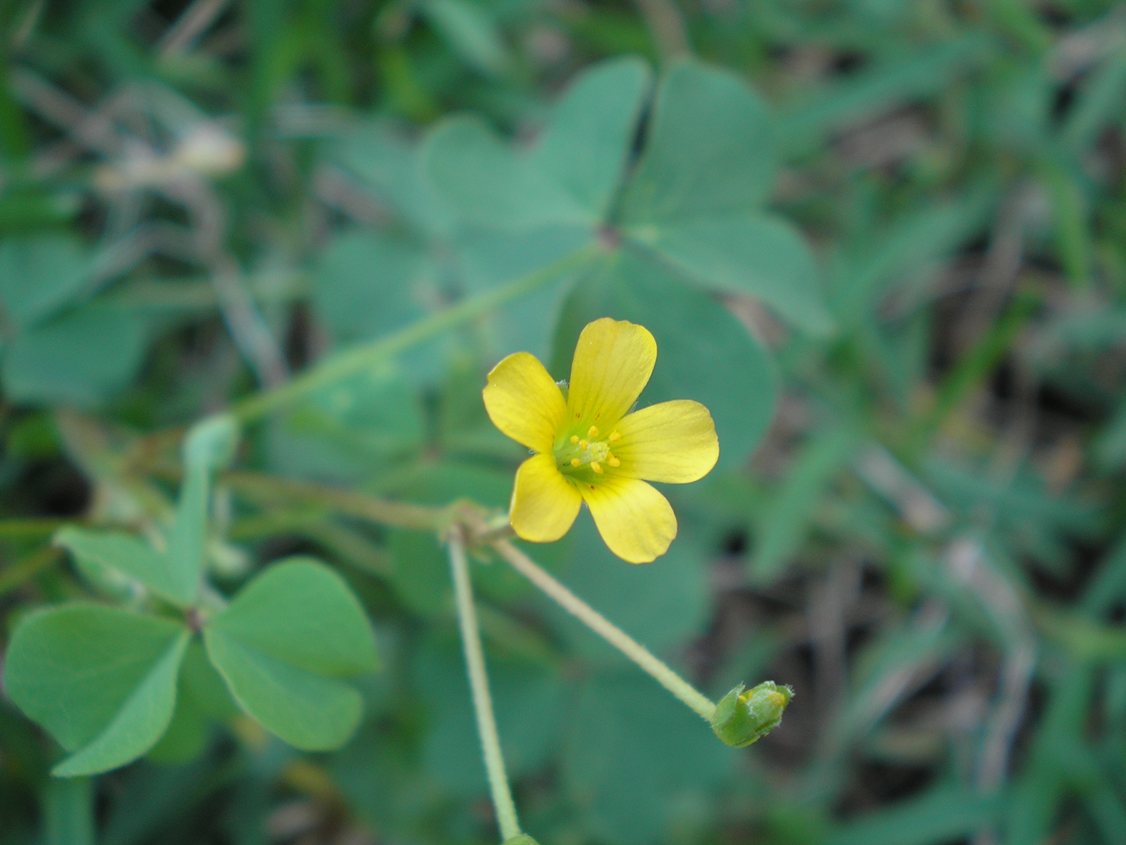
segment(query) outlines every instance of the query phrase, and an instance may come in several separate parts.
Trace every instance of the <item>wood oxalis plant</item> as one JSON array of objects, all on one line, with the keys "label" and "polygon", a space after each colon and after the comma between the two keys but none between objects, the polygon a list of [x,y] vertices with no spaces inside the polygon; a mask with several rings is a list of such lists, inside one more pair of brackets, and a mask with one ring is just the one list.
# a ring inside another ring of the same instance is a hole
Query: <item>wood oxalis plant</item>
[{"label": "wood oxalis plant", "polygon": [[[82,601],[32,612],[18,625],[7,654],[5,685],[15,704],[52,734],[69,753],[52,771],[60,777],[91,775],[122,766],[155,749],[201,734],[199,723],[241,711],[299,750],[325,750],[343,745],[360,723],[363,700],[345,679],[373,671],[377,665],[375,643],[363,609],[344,581],[321,561],[296,557],[273,563],[228,601],[208,582],[204,570],[211,476],[231,460],[237,441],[237,422],[225,415],[196,425],[184,444],[185,481],[167,533],[147,540],[123,533],[64,528],[55,538],[92,577],[127,594],[140,590],[147,596],[143,612]],[[702,404],[687,400],[665,402],[630,412],[655,367],[658,345],[646,327],[603,317],[582,329],[568,382],[555,382],[537,358],[522,352],[508,356],[491,371],[482,395],[490,417],[501,431],[536,452],[517,469],[510,510],[499,518],[468,502],[436,510],[426,528],[439,530],[447,546],[466,661],[486,769],[503,842],[533,842],[521,829],[505,770],[490,697],[467,560],[467,550],[495,553],[581,622],[589,626],[705,720],[722,742],[739,748],[754,743],[778,725],[793,690],[768,681],[747,690],[740,685],[715,704],[671,668],[560,583],[508,540],[513,535],[536,543],[558,540],[569,530],[585,501],[609,550],[630,563],[650,563],[666,551],[677,533],[676,517],[668,501],[648,481],[687,483],[705,476],[717,461],[719,446],[712,417]]]},{"label": "wood oxalis plant", "polygon": [[[327,507],[392,528],[437,534],[445,545],[489,787],[504,843],[533,842],[519,824],[494,718],[470,577],[470,556],[502,561],[620,652],[709,724],[718,739],[732,747],[749,746],[777,726],[793,690],[770,681],[733,689],[715,703],[535,562],[512,539],[546,544],[563,538],[586,505],[607,548],[624,562],[647,565],[665,554],[677,536],[677,518],[668,500],[649,482],[683,484],[701,479],[721,460],[719,430],[728,459],[742,459],[763,429],[773,400],[773,375],[765,354],[711,295],[719,290],[752,293],[788,320],[813,331],[827,322],[801,241],[786,225],[758,209],[771,183],[772,165],[761,106],[739,80],[701,65],[678,65],[663,77],[646,109],[650,77],[642,62],[627,60],[598,67],[575,81],[531,154],[513,155],[477,123],[454,118],[429,134],[417,162],[450,211],[474,227],[520,237],[541,262],[447,307],[366,344],[342,351],[279,387],[253,395],[190,428],[181,448],[182,480],[176,505],[144,535],[69,525],[55,535],[88,585],[113,603],[83,601],[29,612],[17,623],[4,660],[5,691],[27,716],[47,730],[67,752],[53,770],[58,777],[93,776],[141,758],[187,759],[204,747],[210,724],[248,717],[295,748],[313,751],[341,747],[363,718],[363,696],[352,682],[379,666],[371,625],[359,600],[329,564],[306,556],[272,562],[229,597],[209,564],[218,533],[211,517],[214,484],[235,484],[237,474],[227,471],[245,426],[386,363],[406,349],[554,285],[568,292],[559,321],[579,335],[567,381],[557,381],[534,355],[518,351],[504,357],[485,378],[483,406],[498,430],[532,452],[518,467],[508,512],[495,513],[471,501],[428,507],[315,485]],[[674,399],[633,409],[645,386],[662,396],[692,394],[708,402]],[[569,252],[536,240],[545,228],[568,233]],[[708,342],[717,342],[738,380],[722,374]],[[517,333],[496,332],[508,351],[527,348]],[[664,371],[656,373],[657,335],[667,344]],[[648,121],[638,160],[633,149],[642,119]],[[265,487],[285,489],[284,479],[257,479]],[[682,326],[708,325],[707,339]]]}]

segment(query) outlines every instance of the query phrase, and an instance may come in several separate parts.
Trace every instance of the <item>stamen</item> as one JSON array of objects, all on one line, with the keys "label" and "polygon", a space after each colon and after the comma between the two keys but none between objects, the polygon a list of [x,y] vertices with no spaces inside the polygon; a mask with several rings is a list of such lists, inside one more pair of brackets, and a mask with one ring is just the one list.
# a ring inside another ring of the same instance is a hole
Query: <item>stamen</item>
[{"label": "stamen", "polygon": [[611,455],[608,456],[608,463],[611,467],[616,468],[621,465],[621,461],[615,456]]},{"label": "stamen", "polygon": [[570,460],[571,466],[576,468],[580,466],[582,462],[579,458],[575,457]]},{"label": "stamen", "polygon": [[578,444],[579,442],[579,437],[576,435],[572,435],[570,438],[570,442],[573,444]]},{"label": "stamen", "polygon": [[582,449],[587,449],[589,446],[589,442],[585,439],[581,439],[578,444]]},{"label": "stamen", "polygon": [[613,431],[609,436],[609,441],[612,442],[617,441],[621,436],[619,432]]},{"label": "stamen", "polygon": [[592,425],[588,431],[588,437],[592,439],[598,437],[599,430],[597,427]]},{"label": "stamen", "polygon": [[592,462],[590,465],[592,471],[598,474],[603,474],[604,471],[600,463],[596,462]]}]

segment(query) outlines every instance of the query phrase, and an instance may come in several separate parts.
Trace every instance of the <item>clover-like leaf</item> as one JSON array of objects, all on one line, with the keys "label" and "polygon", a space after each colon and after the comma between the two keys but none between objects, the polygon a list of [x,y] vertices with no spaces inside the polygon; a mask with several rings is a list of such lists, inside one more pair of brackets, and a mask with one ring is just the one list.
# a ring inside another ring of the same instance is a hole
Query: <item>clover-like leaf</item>
[{"label": "clover-like leaf", "polygon": [[64,403],[87,407],[97,405],[109,394],[125,386],[141,363],[146,339],[146,326],[135,314],[116,306],[90,303],[37,323],[16,335],[6,350],[3,365],[3,387],[13,401],[32,403]]},{"label": "clover-like leaf", "polygon": [[789,225],[758,210],[768,194],[774,175],[773,132],[769,114],[760,100],[736,75],[700,64],[684,62],[668,72],[658,88],[646,144],[636,170],[624,192],[620,217],[616,222],[628,238],[647,247],[697,285],[707,289],[751,295],[764,301],[792,322],[810,331],[825,331],[832,325],[819,288],[820,272],[806,243]]},{"label": "clover-like leaf", "polygon": [[358,691],[340,679],[374,671],[377,662],[373,634],[359,602],[342,579],[329,568],[310,558],[295,558],[273,565],[244,588],[226,608],[209,620],[203,630],[208,655],[239,705],[269,730],[297,748],[322,751],[343,744],[359,724],[362,703]]},{"label": "clover-like leaf", "polygon": [[748,294],[763,301],[792,323],[812,332],[826,332],[834,325],[819,287],[821,272],[809,248],[795,229],[778,217],[758,212],[740,212],[712,218],[663,221],[635,232],[635,239],[650,249],[694,284],[707,289],[736,294]]},{"label": "clover-like leaf", "polygon": [[48,730],[72,755],[53,768],[54,775],[77,776],[99,773],[124,765],[148,751],[167,729],[175,705],[177,673],[191,632],[175,621],[92,604],[76,604],[40,611],[26,617],[16,629],[6,655],[4,684],[13,701],[32,719]]},{"label": "clover-like leaf", "polygon": [[740,78],[726,71],[691,61],[677,65],[667,72],[659,85],[642,156],[624,194],[621,219],[626,228],[672,220],[681,221],[748,211],[763,203],[773,183],[775,165],[771,122],[764,104]]},{"label": "clover-like leaf", "polygon": [[89,278],[92,261],[75,239],[63,236],[47,236],[23,239],[6,238],[0,246],[0,307],[5,321],[24,329],[49,316],[63,307],[78,293]]},{"label": "clover-like leaf", "polygon": [[65,548],[81,563],[115,571],[134,579],[162,599],[182,607],[190,606],[196,598],[197,581],[182,577],[175,572],[169,557],[138,537],[121,532],[94,531],[69,525],[55,534],[55,543]]},{"label": "clover-like leaf", "polygon": [[620,182],[649,79],[647,67],[638,59],[621,59],[599,65],[578,78],[554,108],[552,118],[534,148],[527,155],[516,155],[477,119],[461,117],[445,122],[429,137],[424,155],[428,174],[444,196],[468,222],[496,228],[529,229],[558,224],[596,227],[606,219]]},{"label": "clover-like leaf", "polygon": [[137,581],[153,593],[179,607],[191,607],[198,600],[205,554],[211,472],[229,462],[237,444],[238,430],[233,419],[225,415],[206,418],[191,429],[184,445],[186,475],[167,537],[167,548],[159,549],[132,535],[119,532],[99,532],[71,526],[61,529],[55,536],[55,542],[69,551],[80,564],[118,572]]}]

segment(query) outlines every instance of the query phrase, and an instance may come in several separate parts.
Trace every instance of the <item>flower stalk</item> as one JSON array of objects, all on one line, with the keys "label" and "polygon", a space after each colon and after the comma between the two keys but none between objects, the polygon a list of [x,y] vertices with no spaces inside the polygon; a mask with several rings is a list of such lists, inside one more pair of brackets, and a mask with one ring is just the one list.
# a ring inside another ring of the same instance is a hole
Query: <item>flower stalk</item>
[{"label": "flower stalk", "polygon": [[460,630],[475,713],[491,795],[502,838],[506,842],[522,835],[509,782],[507,776],[490,694],[468,568],[464,542],[460,529],[452,528],[447,539],[448,549]]},{"label": "flower stalk", "polygon": [[515,569],[568,612],[620,651],[704,720],[711,723],[717,707],[712,701],[641,644],[631,637],[576,595],[508,541],[498,541],[492,547]]}]

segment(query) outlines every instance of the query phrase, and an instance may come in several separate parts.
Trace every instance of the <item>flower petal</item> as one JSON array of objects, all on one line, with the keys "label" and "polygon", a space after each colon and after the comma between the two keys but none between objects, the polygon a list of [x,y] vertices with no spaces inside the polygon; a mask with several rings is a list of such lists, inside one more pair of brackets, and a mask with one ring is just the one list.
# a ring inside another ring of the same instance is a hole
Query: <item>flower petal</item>
[{"label": "flower petal", "polygon": [[488,375],[487,384],[482,393],[487,412],[494,425],[505,435],[538,452],[551,452],[557,430],[566,416],[566,407],[561,391],[539,360],[528,352],[518,352],[508,356],[498,363]]},{"label": "flower petal", "polygon": [[581,332],[573,359],[567,404],[571,421],[610,427],[617,423],[629,410],[650,378],[657,357],[657,345],[652,335],[645,327],[629,322],[603,318],[590,322]]},{"label": "flower petal", "polygon": [[677,533],[677,521],[671,506],[665,497],[645,481],[618,476],[596,485],[583,485],[580,489],[603,539],[614,554],[630,563],[646,563],[665,553]]},{"label": "flower petal", "polygon": [[518,537],[534,542],[550,542],[558,539],[566,533],[576,518],[582,502],[582,498],[574,485],[563,477],[549,453],[534,456],[523,462],[517,471],[510,509],[510,522]]},{"label": "flower petal", "polygon": [[627,415],[614,427],[621,437],[610,446],[621,463],[618,473],[629,477],[661,482],[686,483],[700,479],[712,469],[718,460],[719,445],[713,420],[707,408],[693,400],[676,400],[657,404]]}]

